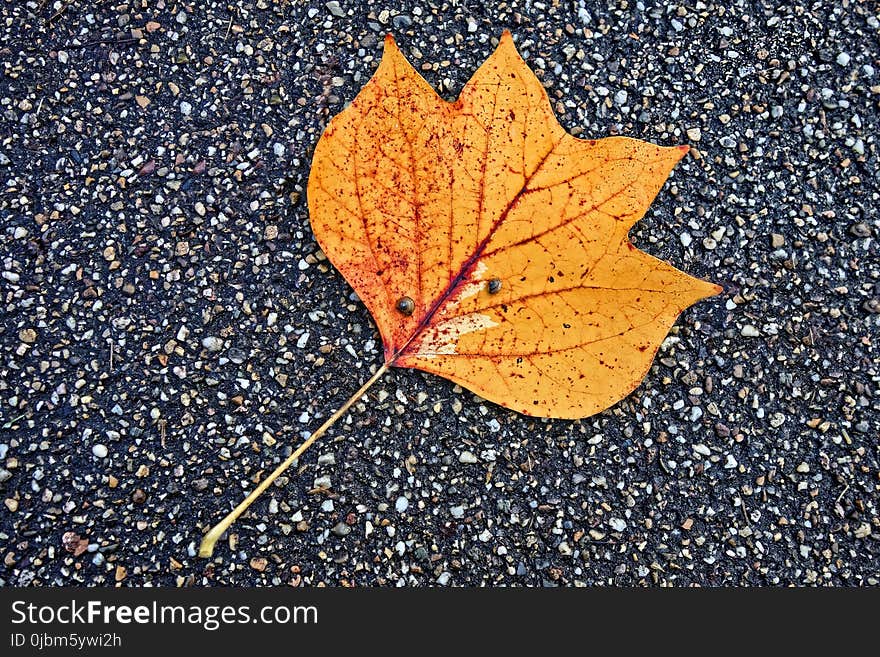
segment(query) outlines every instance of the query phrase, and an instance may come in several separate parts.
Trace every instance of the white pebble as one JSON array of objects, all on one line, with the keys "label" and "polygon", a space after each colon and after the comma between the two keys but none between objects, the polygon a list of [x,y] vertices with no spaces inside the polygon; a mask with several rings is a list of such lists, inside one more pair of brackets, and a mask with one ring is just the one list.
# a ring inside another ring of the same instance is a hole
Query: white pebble
[{"label": "white pebble", "polygon": [[223,347],[223,341],[221,338],[214,336],[209,336],[202,339],[201,343],[204,348],[211,352],[215,352],[220,351]]},{"label": "white pebble", "polygon": [[746,324],[741,330],[741,335],[744,337],[759,337],[760,333],[757,328],[750,324]]},{"label": "white pebble", "polygon": [[398,513],[402,513],[406,511],[409,505],[408,499],[404,495],[397,498],[395,504],[395,508]]},{"label": "white pebble", "polygon": [[340,3],[335,0],[330,1],[325,3],[325,5],[332,15],[338,17],[345,17],[346,13],[340,5]]},{"label": "white pebble", "polygon": [[465,450],[460,454],[459,458],[459,462],[465,464],[474,464],[478,462],[476,456],[472,452]]},{"label": "white pebble", "polygon": [[92,446],[92,451],[93,455],[99,458],[106,458],[109,452],[107,447],[104,445],[99,443]]},{"label": "white pebble", "polygon": [[711,452],[708,446],[704,444],[695,444],[692,448],[696,453],[706,457],[710,456]]}]

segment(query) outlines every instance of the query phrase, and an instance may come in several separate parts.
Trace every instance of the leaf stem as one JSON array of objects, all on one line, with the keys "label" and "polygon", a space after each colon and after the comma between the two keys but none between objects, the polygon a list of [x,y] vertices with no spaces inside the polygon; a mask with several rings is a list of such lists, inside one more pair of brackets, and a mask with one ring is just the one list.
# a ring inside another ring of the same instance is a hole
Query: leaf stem
[{"label": "leaf stem", "polygon": [[198,553],[200,557],[209,558],[213,553],[216,542],[222,535],[235,521],[278,477],[334,424],[357,401],[363,396],[366,392],[387,370],[389,366],[386,362],[361,387],[358,391],[335,412],[315,431],[282,463],[270,474],[237,506],[221,521],[211,528],[203,538]]}]

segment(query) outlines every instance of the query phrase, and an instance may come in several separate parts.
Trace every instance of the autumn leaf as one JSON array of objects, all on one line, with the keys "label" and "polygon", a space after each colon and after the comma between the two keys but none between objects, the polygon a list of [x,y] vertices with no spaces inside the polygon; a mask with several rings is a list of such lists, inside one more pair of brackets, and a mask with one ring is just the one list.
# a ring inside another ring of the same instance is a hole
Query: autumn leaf
[{"label": "autumn leaf", "polygon": [[384,344],[384,363],[366,383],[202,540],[200,555],[209,557],[220,534],[390,367],[414,368],[439,374],[502,406],[530,415],[564,418],[584,418],[615,404],[640,384],[671,325],[686,307],[721,290],[718,286],[692,277],[632,246],[626,234],[642,216],[688,147],[663,147],[625,137],[584,140],[568,135],[555,118],[544,88],[517,53],[510,32],[504,31],[497,49],[472,77],[454,103],[445,102],[411,66],[388,35],[380,67],[351,104],[330,122],[316,146],[307,190],[312,229],[325,254],[360,296],[375,320]]},{"label": "autumn leaf", "polygon": [[312,228],[322,249],[367,305],[383,337],[386,364],[437,373],[502,406],[532,415],[579,419],[603,410],[630,393],[644,377],[663,338],[679,314],[691,304],[720,290],[634,248],[627,239],[628,230],[644,213],[687,147],[666,148],[624,137],[585,141],[568,135],[555,118],[544,88],[518,55],[509,32],[504,32],[496,52],[481,66],[454,103],[444,102],[407,62],[389,35],[379,69],[349,107],[332,120],[316,147],[308,189]]}]

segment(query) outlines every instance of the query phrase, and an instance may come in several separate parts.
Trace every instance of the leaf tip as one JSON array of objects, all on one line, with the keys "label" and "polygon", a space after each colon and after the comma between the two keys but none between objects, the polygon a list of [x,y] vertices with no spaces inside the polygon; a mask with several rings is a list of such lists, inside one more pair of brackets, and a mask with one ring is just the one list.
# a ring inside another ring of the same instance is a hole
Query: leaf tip
[{"label": "leaf tip", "polygon": [[691,147],[689,145],[685,144],[684,145],[680,145],[676,147],[675,148],[679,151],[680,155],[679,157],[682,158],[689,152]]},{"label": "leaf tip", "polygon": [[708,281],[700,280],[701,285],[699,287],[700,298],[703,299],[709,298],[725,292],[723,286]]},{"label": "leaf tip", "polygon": [[397,49],[396,45],[396,41],[391,33],[386,33],[384,40],[384,45],[385,49]]},{"label": "leaf tip", "polygon": [[508,51],[512,51],[518,55],[519,54],[514,43],[512,34],[509,29],[504,29],[501,34],[496,51],[500,51],[504,50]]}]

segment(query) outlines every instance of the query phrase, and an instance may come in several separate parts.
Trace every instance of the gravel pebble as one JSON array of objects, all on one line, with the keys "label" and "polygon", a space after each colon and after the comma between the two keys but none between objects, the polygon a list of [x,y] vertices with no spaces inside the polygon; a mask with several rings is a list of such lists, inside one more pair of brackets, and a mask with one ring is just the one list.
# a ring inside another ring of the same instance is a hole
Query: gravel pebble
[{"label": "gravel pebble", "polygon": [[201,342],[202,346],[210,352],[218,352],[222,350],[224,346],[224,342],[222,339],[215,336],[208,336],[203,338]]},{"label": "gravel pebble", "polygon": [[341,537],[347,536],[351,531],[351,527],[343,522],[340,522],[333,526],[332,530],[331,530],[334,535]]},{"label": "gravel pebble", "polygon": [[345,17],[346,13],[341,7],[339,2],[332,0],[325,3],[327,9],[333,16],[340,17]]},{"label": "gravel pebble", "polygon": [[611,518],[608,522],[609,525],[614,531],[621,532],[625,531],[627,527],[627,523],[623,519],[619,518]]},{"label": "gravel pebble", "polygon": [[474,464],[478,462],[477,456],[471,452],[467,450],[463,450],[459,456],[459,462],[463,464]]}]

